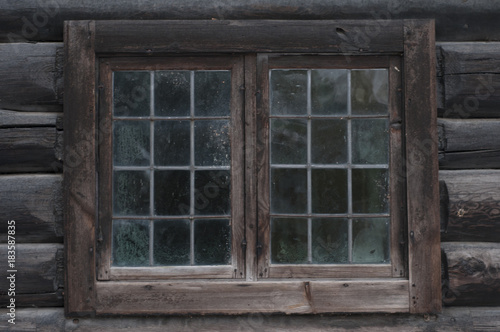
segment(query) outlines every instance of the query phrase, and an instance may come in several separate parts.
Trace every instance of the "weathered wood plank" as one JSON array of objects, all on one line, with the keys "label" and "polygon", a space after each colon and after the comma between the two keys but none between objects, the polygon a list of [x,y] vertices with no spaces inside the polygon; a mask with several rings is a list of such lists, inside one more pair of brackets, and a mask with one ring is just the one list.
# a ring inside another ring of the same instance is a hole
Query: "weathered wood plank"
[{"label": "weathered wood plank", "polygon": [[[63,302],[63,298],[62,294],[64,281],[64,272],[63,244],[16,244],[15,249],[16,253],[15,266],[15,292],[16,306],[62,306]],[[10,286],[7,276],[12,275],[6,272],[7,254],[7,244],[0,244],[0,260],[2,263],[2,270],[0,278],[2,285],[0,292],[0,305],[3,307],[9,302],[9,297],[7,292]]]},{"label": "weathered wood plank", "polygon": [[[342,20],[338,21],[325,21],[321,20],[309,21],[258,20],[242,21],[197,20],[177,21],[141,21],[126,20],[122,21],[95,21],[96,31],[95,48],[97,53],[116,53],[123,52],[125,46],[126,51],[132,53],[142,53],[148,55],[166,53],[204,52],[294,52],[371,53],[402,53],[402,22],[397,20],[384,23],[384,34],[375,34],[366,40],[359,39],[359,30],[362,26],[368,31],[381,30],[380,22],[375,20],[359,21]],[[330,30],[329,34],[323,33]]]},{"label": "weathered wood plank", "polygon": [[391,315],[370,314],[350,315],[284,315],[268,314],[229,316],[206,316],[132,317],[80,318],[79,319],[65,318],[63,308],[23,308],[16,311],[16,325],[7,323],[7,309],[0,309],[0,316],[6,317],[0,321],[0,330],[5,331],[40,331],[63,332],[67,331],[80,332],[86,331],[101,332],[121,332],[125,330],[139,330],[144,332],[161,331],[219,331],[223,332],[244,331],[325,331],[350,332],[355,330],[396,332],[437,331],[476,332],[497,331],[500,324],[500,308],[496,307],[477,308],[471,307],[448,307],[443,309],[442,313],[435,316],[409,315],[405,314]]},{"label": "weathered wood plank", "polygon": [[[498,27],[498,8],[491,0],[481,0],[462,2],[423,0],[416,2],[408,2],[376,0],[340,0],[333,2],[326,0],[310,0],[306,8],[301,0],[276,1],[264,0],[235,0],[231,4],[180,0],[167,1],[151,0],[138,2],[133,0],[123,0],[118,3],[99,1],[80,3],[68,0],[49,1],[18,0],[5,3],[0,14],[0,42],[34,40],[40,41],[47,40],[62,40],[64,21],[79,19],[106,19],[110,20],[129,19],[214,19],[287,19],[340,19],[344,18],[357,19],[377,19],[436,18],[436,39],[453,41],[490,40],[500,40],[500,31]],[[369,36],[381,30],[361,32]]]},{"label": "weathered wood plank", "polygon": [[6,128],[0,129],[0,155],[2,155],[0,162],[0,173],[46,172],[60,172],[62,169],[62,163],[57,143],[58,139],[58,133],[56,127],[33,127],[31,128]]},{"label": "weathered wood plank", "polygon": [[490,170],[486,171],[472,170],[462,171],[439,171],[440,180],[445,182],[446,188],[446,193],[442,193],[446,196],[441,199],[442,211],[446,211],[447,219],[443,220],[441,231],[441,239],[444,241],[465,241],[498,242],[500,238],[500,185],[500,170]]},{"label": "weathered wood plank", "polygon": [[14,110],[55,111],[60,110],[62,101],[62,87],[63,83],[62,78],[63,74],[62,53],[62,43],[43,43],[39,44],[17,43],[10,43],[8,44],[0,44],[0,108],[10,109]]},{"label": "weathered wood plank", "polygon": [[439,161],[441,169],[460,169],[473,168],[477,169],[500,168],[500,141],[497,134],[500,133],[500,120],[494,119],[438,119],[440,148],[439,149]]},{"label": "weathered wood plank", "polygon": [[[62,197],[62,175],[46,175],[33,174],[29,175],[18,175],[0,176],[0,221],[0,234],[7,234],[7,220],[15,220],[16,224],[16,243],[48,243],[53,242],[62,243],[63,239],[63,220]],[[0,239],[0,243],[4,243],[8,240],[3,235]]]},{"label": "weathered wood plank", "polygon": [[410,295],[410,312],[414,313],[437,312],[441,311],[441,295],[439,219],[438,161],[434,157],[438,152],[438,140],[436,118],[436,66],[434,21],[418,20],[405,20],[404,65],[405,87],[404,96],[406,143],[407,200],[409,269]]},{"label": "weathered wood plank", "polygon": [[249,282],[219,282],[215,281],[191,282],[101,282],[96,284],[97,307],[96,314],[187,314],[191,313],[204,314],[238,314],[252,312],[259,313],[288,313],[363,312],[409,312],[408,280],[365,279],[363,280],[319,281],[271,281]]},{"label": "weathered wood plank", "polygon": [[57,127],[62,121],[62,113],[54,112],[19,112],[7,110],[0,110],[0,128],[27,127]]},{"label": "weathered wood plank", "polygon": [[483,73],[499,73],[500,69],[500,42],[462,42],[458,43],[454,42],[444,42],[438,44],[442,51],[443,63],[443,74],[446,75],[468,74]]},{"label": "weathered wood plank", "polygon": [[500,306],[500,243],[442,243],[442,249],[446,258],[445,268],[446,266],[443,292],[443,301],[445,305],[495,306]]}]

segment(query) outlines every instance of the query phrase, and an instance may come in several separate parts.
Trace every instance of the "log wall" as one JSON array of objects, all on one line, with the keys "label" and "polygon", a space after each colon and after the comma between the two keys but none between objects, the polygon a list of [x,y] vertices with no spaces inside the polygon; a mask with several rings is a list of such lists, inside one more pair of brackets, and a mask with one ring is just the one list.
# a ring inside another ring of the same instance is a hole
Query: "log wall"
[{"label": "log wall", "polygon": [[[23,0],[8,2],[0,12],[0,42],[17,41],[22,43],[0,43],[0,220],[0,279],[4,282],[6,220],[16,220],[18,267],[24,276],[18,280],[18,305],[26,307],[47,307],[47,309],[18,309],[22,330],[110,330],[126,324],[148,330],[158,325],[173,328],[184,325],[198,330],[227,326],[227,330],[257,328],[262,325],[289,328],[293,326],[314,326],[320,329],[332,324],[346,329],[354,327],[378,327],[385,330],[406,330],[403,326],[432,330],[440,326],[461,331],[498,329],[500,324],[500,168],[500,42],[483,42],[500,40],[500,28],[490,28],[498,23],[498,9],[489,1],[471,1],[454,7],[447,13],[441,2],[423,1],[418,4],[421,14],[407,14],[418,11],[405,4],[394,10],[384,11],[392,17],[430,17],[424,13],[432,12],[437,21],[437,49],[438,109],[443,302],[447,307],[439,317],[419,317],[400,315],[385,317],[368,315],[352,317],[341,316],[318,319],[305,316],[292,320],[269,316],[251,316],[230,320],[214,317],[200,318],[196,320],[185,318],[130,319],[119,322],[115,320],[65,320],[61,309],[53,309],[63,305],[63,216],[61,195],[63,154],[62,146],[62,109],[63,85],[62,19],[109,18],[109,12],[117,13],[112,18],[131,18],[130,12],[112,4],[97,4],[91,9],[75,6],[64,6],[65,1],[47,1]],[[176,1],[148,8],[132,18],[270,18],[258,0],[249,0],[238,10],[229,11],[215,4],[188,3]],[[300,5],[276,5],[273,12],[280,18],[331,18],[336,8],[315,0],[307,10]],[[43,14],[49,15],[49,3],[53,4],[53,15],[29,34],[29,22]],[[357,18],[358,1],[343,4],[344,18]],[[380,1],[370,0],[369,4],[378,14],[389,8]],[[8,299],[1,283],[0,288],[0,305],[4,306]],[[499,306],[474,310],[463,306]],[[51,41],[39,43],[24,43],[27,41]],[[127,9],[137,3],[129,1]],[[28,321],[21,317],[34,317]]]}]

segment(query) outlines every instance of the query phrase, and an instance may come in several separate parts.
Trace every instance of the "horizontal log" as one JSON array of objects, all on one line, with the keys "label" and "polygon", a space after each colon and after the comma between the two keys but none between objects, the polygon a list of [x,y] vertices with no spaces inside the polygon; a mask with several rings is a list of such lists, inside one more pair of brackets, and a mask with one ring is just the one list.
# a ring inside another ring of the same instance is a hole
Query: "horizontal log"
[{"label": "horizontal log", "polygon": [[443,301],[445,305],[454,306],[466,305],[473,306],[500,306],[500,243],[457,243],[443,242],[442,247],[444,261]]},{"label": "horizontal log", "polygon": [[8,44],[0,44],[0,108],[15,110],[34,111],[60,111],[62,102],[63,70],[63,43],[43,43],[39,44],[17,43],[10,43]]},{"label": "horizontal log", "polygon": [[439,157],[440,169],[464,169],[468,168],[483,169],[500,168],[500,141],[497,136],[500,131],[500,120],[494,119],[438,119],[439,137]]},{"label": "horizontal log", "polygon": [[477,308],[469,307],[449,307],[443,309],[442,313],[437,316],[400,314],[396,315],[376,314],[342,315],[274,315],[269,314],[228,316],[182,316],[160,317],[126,317],[82,318],[76,319],[64,317],[64,308],[23,308],[16,311],[15,325],[8,324],[7,309],[0,309],[0,316],[5,318],[0,321],[0,331],[41,331],[62,332],[66,331],[81,332],[85,331],[102,332],[120,332],[126,330],[139,330],[145,332],[160,331],[260,331],[264,330],[281,331],[321,331],[334,330],[338,332],[346,332],[355,330],[396,332],[405,331],[496,331],[500,325],[500,308],[496,307]]},{"label": "horizontal log", "polygon": [[500,238],[500,185],[500,170],[464,170],[462,171],[439,171],[439,177],[442,182],[441,187],[445,186],[441,191],[441,214],[442,220],[441,237],[442,241],[467,241],[490,242],[498,242]]},{"label": "horizontal log", "polygon": [[454,42],[443,42],[438,44],[441,50],[443,73],[445,75],[470,74],[483,73],[487,74],[490,73],[494,74],[499,73],[500,67],[500,42],[462,42],[458,43]]},{"label": "horizontal log", "polygon": [[436,18],[436,40],[450,41],[473,40],[500,40],[500,30],[498,26],[498,8],[495,3],[488,0],[480,0],[465,2],[452,2],[425,0],[414,2],[407,2],[376,0],[340,0],[333,2],[326,0],[311,0],[305,7],[303,2],[298,0],[285,1],[255,0],[238,0],[228,4],[194,1],[177,0],[171,1],[151,0],[141,1],[125,0],[118,2],[95,1],[82,3],[66,0],[51,1],[20,0],[4,3],[0,17],[0,42],[33,40],[38,41],[62,41],[63,22],[67,20],[88,19],[102,20],[139,19],[145,20],[158,19],[216,19],[220,20],[227,19],[237,20],[252,19],[370,19]]},{"label": "horizontal log", "polygon": [[44,172],[60,172],[62,168],[60,145],[58,141],[61,137],[56,127],[33,127],[29,128],[6,128],[0,129],[0,155],[2,155],[0,162],[0,173]]},{"label": "horizontal log", "polygon": [[55,127],[62,130],[62,113],[54,112],[20,112],[8,110],[0,110],[0,128],[39,127]]},{"label": "horizontal log", "polygon": [[[0,221],[0,234],[7,234],[7,220],[14,220],[16,223],[16,242],[19,243],[63,242],[63,236],[62,183],[62,175],[18,175],[0,176]],[[7,240],[4,235],[0,239],[0,243],[5,243]]]},{"label": "horizontal log", "polygon": [[[9,300],[8,290],[10,289],[10,282],[6,277],[12,274],[5,271],[15,269],[15,293],[16,305],[23,306],[41,306],[45,305],[52,306],[63,304],[62,292],[64,285],[64,273],[63,244],[15,244],[15,267],[3,265],[0,278],[2,285],[0,289],[0,306],[5,307]],[[7,264],[8,244],[0,244],[0,261]]]}]

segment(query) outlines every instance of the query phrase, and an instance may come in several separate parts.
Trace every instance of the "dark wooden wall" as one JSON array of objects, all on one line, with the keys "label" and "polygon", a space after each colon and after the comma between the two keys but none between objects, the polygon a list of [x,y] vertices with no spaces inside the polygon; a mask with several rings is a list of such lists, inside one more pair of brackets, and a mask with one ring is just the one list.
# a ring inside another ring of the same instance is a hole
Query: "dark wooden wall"
[{"label": "dark wooden wall", "polygon": [[[444,312],[439,317],[385,316],[372,315],[356,316],[296,317],[296,324],[289,318],[256,315],[235,318],[230,322],[224,318],[181,318],[129,319],[127,325],[153,330],[157,326],[170,327],[187,326],[192,330],[227,325],[227,330],[242,329],[258,329],[265,325],[278,327],[305,326],[347,328],[369,326],[400,331],[405,324],[421,329],[434,329],[441,325],[463,331],[500,328],[500,175],[500,41],[500,6],[494,6],[494,1],[466,1],[454,6],[441,1],[422,1],[412,5],[378,1],[336,1],[332,4],[317,0],[306,6],[303,2],[289,1],[287,5],[266,6],[264,1],[250,0],[236,8],[225,5],[225,1],[209,3],[195,1],[162,3],[152,0],[145,1],[144,8],[131,0],[123,1],[122,5],[95,1],[90,9],[82,5],[65,6],[66,1],[19,0],[0,5],[0,285],[0,305],[4,307],[8,299],[5,290],[6,236],[7,220],[16,220],[17,258],[18,273],[16,300],[18,305],[40,309],[19,309],[20,329],[38,328],[50,330],[110,330],[113,326],[118,330],[117,320],[65,320],[62,309],[64,294],[62,183],[62,164],[79,160],[73,151],[67,151],[64,162],[62,136],[63,64],[62,23],[65,19],[133,18],[137,19],[166,18],[234,18],[240,19],[263,18],[390,18],[433,17],[437,20],[437,48],[438,112],[441,209],[442,271]],[[361,2],[373,6],[359,14]],[[0,320],[0,330],[4,330],[5,320]]]}]

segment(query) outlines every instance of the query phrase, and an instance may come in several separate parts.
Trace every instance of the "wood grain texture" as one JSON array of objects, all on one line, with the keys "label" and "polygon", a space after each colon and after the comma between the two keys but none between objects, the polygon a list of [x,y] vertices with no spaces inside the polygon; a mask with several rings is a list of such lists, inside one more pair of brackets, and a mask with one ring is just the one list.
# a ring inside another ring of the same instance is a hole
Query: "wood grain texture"
[{"label": "wood grain texture", "polygon": [[447,266],[443,290],[443,301],[445,305],[494,306],[500,306],[500,243],[448,243],[444,242],[442,246]]},{"label": "wood grain texture", "polygon": [[[15,220],[16,224],[16,243],[63,243],[63,219],[62,196],[62,175],[52,175],[32,174],[30,175],[7,175],[0,176],[0,221],[0,234],[7,234],[7,220]],[[1,236],[0,243],[7,243],[7,236]]]},{"label": "wood grain texture", "polygon": [[0,108],[16,110],[60,110],[60,105],[62,102],[62,87],[63,83],[62,78],[63,74],[62,69],[62,43],[45,43],[39,44],[17,43],[0,44]]},{"label": "wood grain texture", "polygon": [[0,128],[0,153],[3,157],[0,161],[0,173],[15,173],[38,172],[60,172],[62,169],[62,161],[60,158],[60,153],[58,144],[59,135],[55,127],[34,127],[30,128]]},{"label": "wood grain texture", "polygon": [[[204,332],[219,331],[223,332],[244,331],[327,331],[333,330],[337,332],[366,331],[408,332],[427,331],[486,332],[496,331],[500,325],[500,308],[496,307],[477,308],[471,307],[445,307],[440,315],[418,315],[400,314],[396,315],[374,314],[340,315],[282,315],[270,314],[227,316],[202,315],[197,316],[143,317],[121,317],[87,318],[73,319],[64,317],[64,312],[62,308],[27,308],[19,309],[16,313],[16,325],[9,324],[6,319],[0,321],[0,330],[5,331],[23,331],[32,332],[39,331],[62,332],[70,331],[77,332],[91,331],[96,332],[120,332],[126,330],[138,330],[146,332],[159,331],[197,331]],[[6,309],[0,309],[0,316],[6,317]]]},{"label": "wood grain texture", "polygon": [[440,263],[438,162],[436,157],[438,150],[438,143],[436,117],[436,69],[434,21],[405,21],[405,52],[404,56],[405,98],[406,162],[408,235],[410,296],[410,313],[437,312],[441,311],[441,272]]},{"label": "wood grain texture", "polygon": [[92,22],[74,22],[66,24],[65,43],[65,58],[67,62],[64,69],[65,79],[64,112],[64,132],[65,154],[63,191],[64,195],[65,227],[65,288],[66,292],[65,301],[65,309],[67,314],[77,313],[83,315],[92,313],[94,309],[95,256],[95,231],[96,205],[95,138],[96,127],[95,113],[95,56],[93,50],[94,29]]},{"label": "wood grain texture", "polygon": [[[16,279],[15,284],[15,297],[17,306],[62,306],[63,302],[64,267],[63,250],[63,244],[17,244],[15,249],[16,251],[16,258],[15,267],[17,271],[15,274]],[[0,244],[0,257],[2,264],[2,271],[0,275],[1,284],[0,299],[0,305],[3,307],[8,304],[9,298],[7,291],[9,287],[7,276],[10,274],[6,272],[7,254],[7,244]]]},{"label": "wood grain texture", "polygon": [[494,118],[499,117],[498,106],[500,102],[500,59],[499,55],[500,49],[500,43],[496,42],[491,43],[477,42],[466,42],[462,43],[440,43],[442,57],[443,79],[445,96],[444,109],[440,111],[440,116],[454,118]]},{"label": "wood grain texture", "polygon": [[96,53],[112,53],[123,52],[126,44],[126,52],[151,55],[165,53],[181,53],[192,52],[196,53],[219,52],[310,52],[354,53],[397,53],[402,52],[402,26],[401,21],[387,21],[383,28],[384,33],[374,34],[366,40],[360,40],[358,31],[360,26],[369,31],[381,28],[379,22],[374,20],[360,21],[353,21],[345,20],[337,21],[321,20],[317,21],[311,20],[298,21],[276,20],[220,21],[216,20],[144,21],[123,20],[125,21],[96,21]]},{"label": "wood grain texture", "polygon": [[208,314],[238,314],[251,312],[258,313],[312,313],[335,312],[407,312],[409,307],[408,298],[408,281],[371,279],[367,280],[320,281],[286,281],[236,282],[171,282],[167,283],[149,282],[101,282],[96,285],[98,304],[97,314],[187,314],[191,313]]},{"label": "wood grain texture", "polygon": [[500,120],[494,119],[438,119],[440,148],[439,149],[439,157],[440,169],[485,169],[500,168],[500,141],[497,136],[500,131]]},{"label": "wood grain texture", "polygon": [[58,127],[58,124],[62,123],[62,113],[56,112],[20,112],[0,109],[0,128],[6,128],[29,127]]},{"label": "wood grain texture", "polygon": [[500,188],[498,184],[500,181],[500,170],[464,170],[460,171],[439,171],[440,180],[445,182],[446,188],[446,196],[442,201],[442,210],[446,211],[447,217],[443,224],[441,231],[441,237],[443,241],[468,241],[491,242],[498,242],[500,238]]}]

